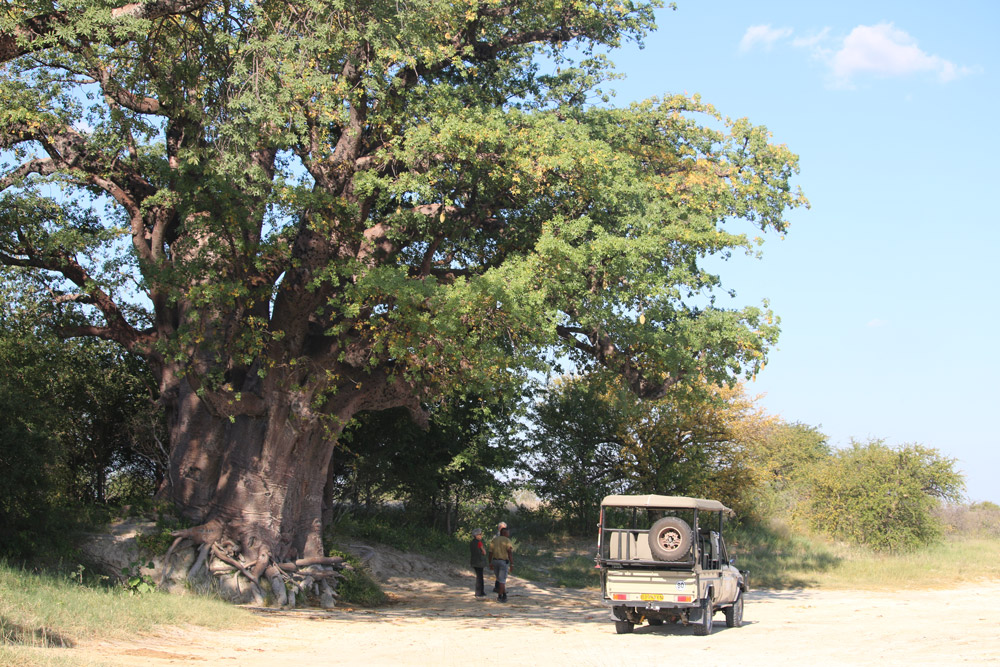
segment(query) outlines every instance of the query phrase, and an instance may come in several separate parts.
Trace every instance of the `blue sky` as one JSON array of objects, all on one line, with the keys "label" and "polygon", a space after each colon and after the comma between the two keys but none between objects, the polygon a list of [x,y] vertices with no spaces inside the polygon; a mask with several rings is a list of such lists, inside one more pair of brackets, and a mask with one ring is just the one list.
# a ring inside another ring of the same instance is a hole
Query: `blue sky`
[{"label": "blue sky", "polygon": [[627,79],[613,83],[618,105],[660,94],[698,93],[727,117],[750,117],[801,157],[798,182],[813,206],[791,213],[792,225],[785,239],[767,238],[760,261],[740,257],[720,269],[725,282],[737,291],[737,304],[755,304],[765,297],[782,320],[782,337],[766,368],[748,388],[771,414],[821,427],[835,446],[878,437],[890,444],[922,443],[958,460],[970,500],[1000,502],[1000,438],[994,419],[1000,403],[1000,314],[998,176],[992,162],[1000,153],[998,126],[1000,2],[756,2],[679,0],[677,11],[663,9],[643,51],[631,46],[610,55]]}]

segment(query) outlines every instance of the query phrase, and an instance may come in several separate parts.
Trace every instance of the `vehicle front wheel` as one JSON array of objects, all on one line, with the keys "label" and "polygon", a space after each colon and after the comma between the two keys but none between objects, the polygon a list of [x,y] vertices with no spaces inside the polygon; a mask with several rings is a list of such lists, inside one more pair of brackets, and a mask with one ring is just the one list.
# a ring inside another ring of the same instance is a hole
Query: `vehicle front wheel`
[{"label": "vehicle front wheel", "polygon": [[616,634],[625,634],[632,633],[635,625],[631,622],[626,620],[616,620],[615,622]]},{"label": "vehicle front wheel", "polygon": [[734,628],[741,627],[743,622],[744,601],[742,592],[741,591],[732,606],[726,608],[725,610],[726,625],[730,628]]},{"label": "vehicle front wheel", "polygon": [[711,600],[707,598],[702,602],[702,613],[700,622],[694,626],[694,634],[698,636],[706,636],[711,634],[713,623],[713,616],[714,612]]}]

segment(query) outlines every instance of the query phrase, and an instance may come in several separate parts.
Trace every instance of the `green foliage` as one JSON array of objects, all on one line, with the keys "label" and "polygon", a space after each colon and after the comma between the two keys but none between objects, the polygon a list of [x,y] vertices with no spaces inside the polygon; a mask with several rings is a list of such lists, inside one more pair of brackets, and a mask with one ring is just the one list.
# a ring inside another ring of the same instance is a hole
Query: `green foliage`
[{"label": "green foliage", "polygon": [[602,373],[559,379],[550,385],[531,409],[532,427],[526,430],[526,467],[531,477],[526,481],[581,534],[587,534],[596,523],[600,498],[609,493],[684,495],[718,499],[744,515],[754,512],[767,480],[768,464],[762,444],[774,423],[744,394],[741,386],[715,387],[710,385],[678,386],[661,399],[638,402],[615,378]]},{"label": "green foliage", "polygon": [[141,555],[148,557],[153,557],[165,554],[176,538],[172,535],[172,531],[189,527],[192,525],[190,521],[178,516],[171,506],[165,503],[153,503],[153,509],[155,517],[155,526],[151,529],[146,529],[136,537],[136,544]]},{"label": "green foliage", "polygon": [[123,588],[131,594],[136,595],[148,594],[157,590],[156,584],[152,577],[141,573],[141,567],[152,568],[153,562],[132,561],[129,565],[121,570],[122,584]]},{"label": "green foliage", "polygon": [[745,514],[760,522],[776,516],[790,522],[798,521],[803,513],[803,506],[807,503],[816,466],[826,462],[832,451],[827,438],[818,428],[798,422],[792,424],[773,418],[764,428],[758,443],[757,461],[762,476],[759,485],[752,490],[745,507]]},{"label": "green foliage", "polygon": [[337,589],[342,603],[351,604],[367,607],[377,607],[385,604],[388,598],[376,581],[365,570],[357,569],[345,572],[344,578],[340,581]]},{"label": "green foliage", "polygon": [[385,544],[404,552],[450,554],[454,560],[464,559],[467,555],[466,535],[453,534],[427,525],[419,514],[414,514],[402,509],[379,507],[376,511],[342,515],[331,527],[327,537],[352,536]]},{"label": "green foliage", "polygon": [[877,439],[866,443],[853,442],[850,448],[838,451],[817,469],[811,492],[808,512],[811,526],[836,538],[866,546],[876,550],[903,551],[933,542],[941,533],[941,525],[933,511],[941,500],[958,500],[964,487],[962,476],[955,469],[955,460],[943,457],[934,449],[914,444],[894,448]]},{"label": "green foliage", "polygon": [[754,398],[747,396],[742,385],[722,386],[700,383],[693,386],[678,386],[661,400],[638,405],[628,428],[624,453],[626,479],[632,493],[654,492],[669,495],[694,496],[719,500],[744,517],[753,514],[755,499],[762,491],[766,476],[766,470],[761,454],[762,441],[774,421],[757,406]]},{"label": "green foliage", "polygon": [[777,422],[769,428],[763,443],[773,483],[781,490],[802,482],[816,464],[825,461],[832,453],[827,436],[820,432],[819,428],[798,422],[793,423]]},{"label": "green foliage", "polygon": [[365,607],[375,607],[384,605],[389,599],[365,566],[355,556],[336,549],[327,549],[327,556],[341,556],[350,567],[343,571],[343,576],[338,583],[337,590],[341,604],[350,604]]},{"label": "green foliage", "polygon": [[66,552],[67,540],[76,525],[94,519],[92,507],[149,497],[158,474],[157,465],[141,452],[139,430],[132,427],[135,419],[144,414],[156,419],[149,409],[149,376],[134,357],[105,342],[90,340],[59,341],[34,321],[39,297],[23,276],[5,270],[0,302],[0,365],[8,370],[0,377],[0,466],[5,472],[4,485],[0,486],[0,530],[6,536],[0,551],[13,558],[27,558],[40,551]]},{"label": "green foliage", "polygon": [[499,506],[509,495],[509,489],[498,476],[512,465],[515,454],[506,435],[514,423],[513,400],[472,396],[467,398],[458,397],[432,411],[429,429],[421,429],[404,410],[365,413],[341,436],[334,458],[337,473],[333,479],[335,499],[357,506],[388,497],[403,501],[411,514],[422,515],[421,523],[453,532],[466,522],[460,511],[467,506],[482,508]]},{"label": "green foliage", "polygon": [[[591,51],[638,40],[652,28],[656,2],[617,4],[548,0],[526,12],[503,12],[486,2],[320,3],[307,0],[264,6],[235,4],[176,15],[151,32],[146,22],[108,17],[105,4],[86,0],[49,39],[27,40],[0,82],[5,124],[0,144],[26,160],[4,169],[3,249],[11,264],[36,267],[53,286],[71,282],[89,298],[66,299],[61,313],[160,359],[215,365],[197,370],[210,388],[278,370],[274,354],[286,365],[308,354],[295,332],[312,317],[316,334],[361,345],[363,364],[341,346],[331,359],[363,373],[391,367],[393,376],[440,394],[454,383],[488,389],[556,344],[582,367],[597,364],[628,372],[643,393],[664,378],[705,374],[718,381],[759,368],[778,331],[767,313],[755,307],[730,310],[703,303],[720,281],[698,264],[703,256],[753,248],[757,242],[731,221],[742,218],[753,228],[784,231],[784,210],[806,203],[790,184],[798,159],[745,119],[729,120],[699,99],[668,95],[617,109],[589,105],[603,81],[614,76],[607,60]],[[140,310],[127,307],[127,287],[136,276],[162,326],[146,331]],[[358,384],[339,368],[313,387],[326,396]],[[73,194],[53,198],[41,186],[55,179]],[[73,156],[46,156],[44,145],[73,145]],[[23,29],[15,12],[1,29]],[[543,54],[557,66],[548,73],[538,63]],[[135,345],[140,329],[157,343]],[[80,271],[65,253],[87,259]],[[131,236],[132,224],[151,231]],[[280,290],[277,309],[265,307]],[[121,238],[134,242],[126,255]]]},{"label": "green foliage", "polygon": [[593,377],[573,377],[555,380],[542,392],[530,411],[530,427],[525,431],[524,468],[528,476],[525,480],[537,494],[557,510],[575,531],[584,533],[597,523],[600,501],[603,496],[623,489],[622,450],[624,433],[628,418],[627,404],[615,386],[604,383]]}]

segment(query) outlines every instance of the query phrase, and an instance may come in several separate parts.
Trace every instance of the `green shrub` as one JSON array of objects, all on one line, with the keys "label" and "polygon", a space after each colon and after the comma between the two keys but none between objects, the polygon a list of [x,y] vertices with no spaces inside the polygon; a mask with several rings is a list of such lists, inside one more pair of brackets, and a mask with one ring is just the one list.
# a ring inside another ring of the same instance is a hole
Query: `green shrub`
[{"label": "green shrub", "polygon": [[156,522],[154,527],[137,536],[136,541],[142,555],[149,557],[165,554],[176,538],[172,535],[173,531],[191,526],[191,522],[178,517],[171,506],[165,505],[158,505],[150,512],[155,514]]},{"label": "green shrub", "polygon": [[351,604],[366,607],[375,607],[384,605],[389,599],[378,583],[359,559],[352,555],[335,549],[329,549],[328,555],[342,557],[351,568],[343,570],[343,577],[339,582],[337,589],[340,603]]},{"label": "green shrub", "polygon": [[851,448],[838,451],[823,464],[817,467],[809,497],[807,512],[810,525],[834,538],[880,551],[906,551],[933,542],[941,533],[942,527],[934,512],[941,500],[957,500],[964,486],[963,478],[954,468],[955,460],[942,457],[936,450],[913,444],[894,448],[877,440],[864,443],[852,442]]}]

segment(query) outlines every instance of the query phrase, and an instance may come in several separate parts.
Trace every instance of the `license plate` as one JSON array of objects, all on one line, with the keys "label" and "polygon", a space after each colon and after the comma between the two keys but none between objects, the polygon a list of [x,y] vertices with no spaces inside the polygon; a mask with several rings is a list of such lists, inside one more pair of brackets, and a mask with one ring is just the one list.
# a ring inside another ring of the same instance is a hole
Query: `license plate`
[{"label": "license plate", "polygon": [[662,601],[664,598],[664,596],[660,594],[641,594],[640,599],[644,601]]}]

